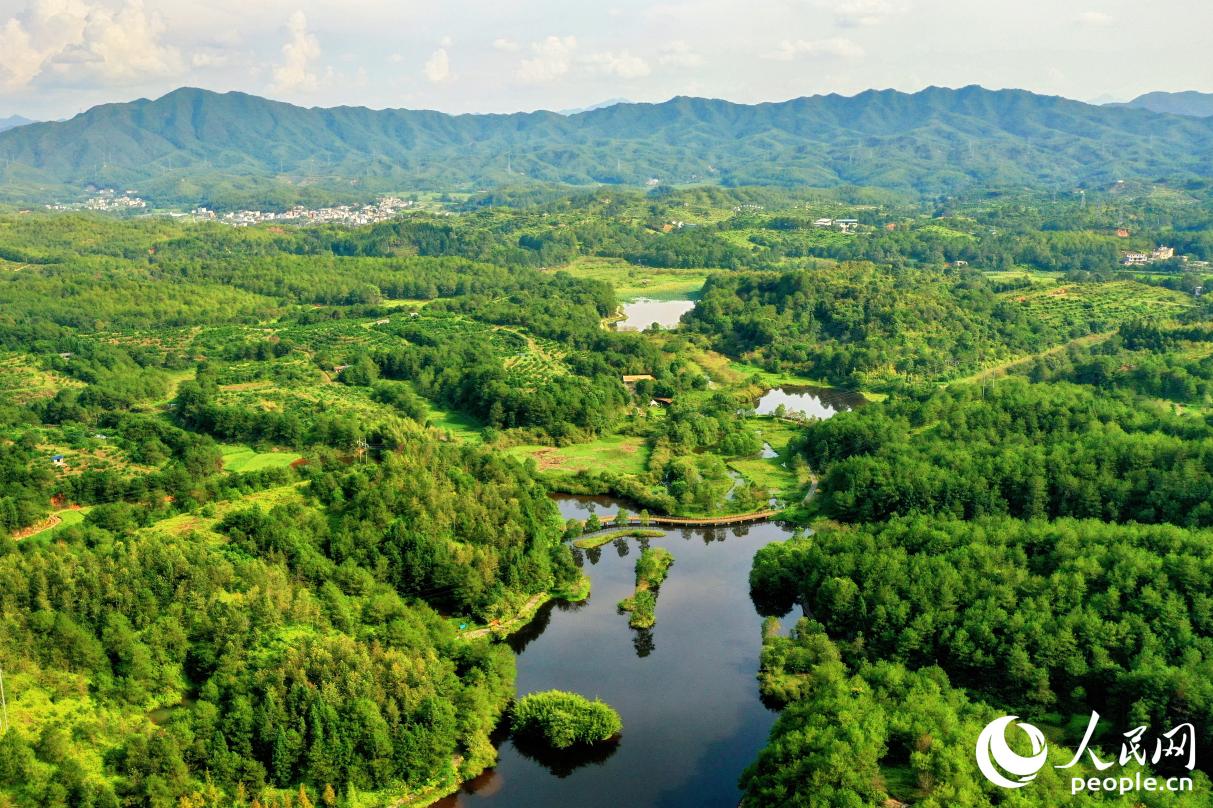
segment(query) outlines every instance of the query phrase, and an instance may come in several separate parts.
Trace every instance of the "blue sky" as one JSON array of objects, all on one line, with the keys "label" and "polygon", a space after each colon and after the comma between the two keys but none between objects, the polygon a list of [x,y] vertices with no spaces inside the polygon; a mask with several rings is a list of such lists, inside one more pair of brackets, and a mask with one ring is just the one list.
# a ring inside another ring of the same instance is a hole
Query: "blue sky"
[{"label": "blue sky", "polygon": [[0,116],[15,113],[37,118],[67,117],[97,103],[158,96],[180,85],[250,92],[306,105],[432,108],[458,113],[573,108],[612,98],[657,102],[682,93],[754,102],[831,92],[851,94],[870,87],[916,90],[928,85],[1016,87],[1088,100],[1123,100],[1153,89],[1213,91],[1213,65],[1207,33],[1213,29],[1213,4],[1203,0],[1017,0],[677,0],[581,2],[552,0],[303,2],[299,0],[179,2],[175,0],[0,0]]}]

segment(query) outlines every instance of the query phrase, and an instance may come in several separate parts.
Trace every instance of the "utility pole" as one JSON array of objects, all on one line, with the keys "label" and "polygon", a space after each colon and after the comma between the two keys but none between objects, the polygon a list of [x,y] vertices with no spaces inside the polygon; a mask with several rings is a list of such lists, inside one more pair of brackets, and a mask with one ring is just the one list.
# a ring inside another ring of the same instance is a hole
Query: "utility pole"
[{"label": "utility pole", "polygon": [[3,668],[0,664],[0,736],[6,733],[9,725],[8,723],[6,699],[5,695],[3,679]]}]

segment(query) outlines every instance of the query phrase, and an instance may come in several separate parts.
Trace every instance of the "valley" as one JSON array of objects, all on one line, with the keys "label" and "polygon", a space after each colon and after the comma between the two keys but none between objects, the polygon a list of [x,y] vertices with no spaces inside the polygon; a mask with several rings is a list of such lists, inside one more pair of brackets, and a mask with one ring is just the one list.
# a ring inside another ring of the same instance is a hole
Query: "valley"
[{"label": "valley", "polygon": [[[1060,759],[1077,743],[1063,718],[1096,698],[1109,721],[1163,724],[1209,714],[1207,582],[1211,553],[1213,354],[1204,263],[1213,259],[1212,199],[1200,189],[1060,200],[1034,192],[937,204],[822,189],[574,189],[510,205],[472,196],[365,225],[249,225],[89,212],[0,212],[0,646],[10,730],[0,734],[0,793],[14,805],[386,805],[563,804],[776,805],[811,794],[803,804],[995,804],[995,788],[955,761],[973,728],[1009,709],[1040,718]],[[572,751],[539,748],[511,724],[518,697],[552,689],[605,700],[622,718],[622,730]],[[1027,805],[1076,805],[1053,774]],[[1170,260],[1127,268],[1122,253],[1174,244]],[[673,553],[658,577],[634,567],[645,549]],[[1192,776],[1208,792],[1204,758]]]}]

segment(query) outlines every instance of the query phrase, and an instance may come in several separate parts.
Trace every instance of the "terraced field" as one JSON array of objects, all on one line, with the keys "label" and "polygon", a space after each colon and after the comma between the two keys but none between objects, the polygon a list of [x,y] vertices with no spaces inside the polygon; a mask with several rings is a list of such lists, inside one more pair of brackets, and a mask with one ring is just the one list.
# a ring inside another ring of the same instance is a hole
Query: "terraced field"
[{"label": "terraced field", "polygon": [[1132,281],[1115,281],[1106,283],[1062,284],[1046,289],[1007,293],[1006,297],[1026,307],[1031,317],[1055,328],[1063,330],[1076,327],[1080,324],[1090,324],[1090,328],[1083,328],[1084,332],[1109,330],[1124,322],[1145,318],[1174,315],[1192,308],[1194,303],[1191,297],[1168,289],[1149,286]]},{"label": "terraced field", "polygon": [[40,368],[32,357],[22,354],[10,354],[0,357],[0,396],[8,398],[19,404],[24,404],[37,399],[53,397],[58,390],[67,387],[83,387],[83,383],[51,370]]}]

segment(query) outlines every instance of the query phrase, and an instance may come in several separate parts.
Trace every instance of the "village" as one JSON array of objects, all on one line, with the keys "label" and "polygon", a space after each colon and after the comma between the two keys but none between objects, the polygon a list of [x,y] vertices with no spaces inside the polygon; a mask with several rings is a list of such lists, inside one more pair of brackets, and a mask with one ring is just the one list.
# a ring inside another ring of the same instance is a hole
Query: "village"
[{"label": "village", "polygon": [[115,189],[102,189],[95,192],[93,196],[83,202],[47,204],[46,209],[55,211],[86,210],[104,212],[126,212],[146,209],[148,204],[133,191],[127,190],[120,194]]},{"label": "village", "polygon": [[1140,266],[1173,259],[1175,256],[1175,251],[1173,247],[1159,246],[1150,253],[1134,252],[1129,252],[1123,258],[1121,263],[1125,266]]},{"label": "village", "polygon": [[189,215],[198,221],[214,221],[238,227],[245,227],[267,222],[275,222],[295,224],[336,224],[352,226],[374,224],[392,219],[416,205],[414,201],[392,196],[383,196],[373,203],[359,206],[346,205],[311,209],[296,205],[284,212],[246,210],[218,213],[205,207],[195,208]]}]

